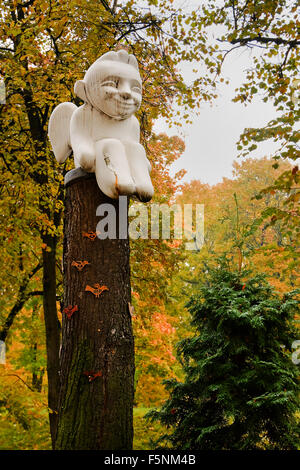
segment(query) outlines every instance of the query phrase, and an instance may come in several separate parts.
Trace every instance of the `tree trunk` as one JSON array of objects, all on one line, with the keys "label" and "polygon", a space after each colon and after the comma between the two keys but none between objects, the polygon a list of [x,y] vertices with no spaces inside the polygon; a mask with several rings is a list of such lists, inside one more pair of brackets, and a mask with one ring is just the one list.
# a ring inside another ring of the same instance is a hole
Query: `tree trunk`
[{"label": "tree trunk", "polygon": [[[116,211],[118,235],[119,201],[110,199],[99,190],[94,174],[86,174],[79,170],[73,170],[75,178],[66,184],[66,196],[64,238],[64,309],[71,307],[67,313],[63,313],[62,324],[62,344],[60,360],[60,377],[61,381],[56,449],[87,450],[132,450],[133,428],[132,414],[134,387],[134,345],[129,304],[131,298],[128,235],[123,239],[109,239],[89,238],[89,232],[95,232],[99,219],[96,215],[96,209],[101,204],[112,204]],[[73,262],[88,261],[83,267]],[[96,283],[103,287],[97,291]],[[128,208],[126,203],[126,218]]]},{"label": "tree trunk", "polygon": [[59,358],[60,336],[60,327],[57,315],[56,296],[56,238],[46,235],[42,235],[43,244],[47,245],[48,249],[43,249],[43,303],[46,338],[47,364],[48,388],[48,399],[49,417],[52,445],[54,448],[57,426],[57,420],[58,416],[57,411],[59,387]]}]

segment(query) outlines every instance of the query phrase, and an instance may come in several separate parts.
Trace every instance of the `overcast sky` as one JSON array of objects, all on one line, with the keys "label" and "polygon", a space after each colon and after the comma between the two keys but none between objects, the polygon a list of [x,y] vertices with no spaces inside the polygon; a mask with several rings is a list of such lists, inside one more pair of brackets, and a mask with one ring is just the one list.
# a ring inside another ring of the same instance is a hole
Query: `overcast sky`
[{"label": "overcast sky", "polygon": [[[186,149],[183,155],[172,167],[172,174],[182,168],[188,170],[183,181],[189,181],[193,179],[198,179],[204,183],[215,184],[221,181],[223,177],[231,177],[232,171],[232,163],[237,157],[236,143],[244,128],[264,126],[268,121],[276,117],[275,111],[271,103],[264,103],[261,98],[256,98],[255,102],[246,106],[231,101],[236,87],[242,83],[244,70],[250,65],[250,58],[248,50],[242,53],[239,49],[229,54],[224,64],[223,75],[229,78],[231,85],[223,85],[219,88],[220,98],[213,102],[212,107],[205,103],[200,109],[200,116],[194,116],[192,125],[185,125],[180,129],[173,128],[169,129],[163,120],[157,120],[155,128],[156,132],[165,132],[170,135],[183,133]],[[271,154],[275,148],[271,141],[259,145],[259,150],[250,156],[260,157]],[[189,70],[198,66],[194,64],[183,69],[184,74],[188,81],[192,77]]]}]

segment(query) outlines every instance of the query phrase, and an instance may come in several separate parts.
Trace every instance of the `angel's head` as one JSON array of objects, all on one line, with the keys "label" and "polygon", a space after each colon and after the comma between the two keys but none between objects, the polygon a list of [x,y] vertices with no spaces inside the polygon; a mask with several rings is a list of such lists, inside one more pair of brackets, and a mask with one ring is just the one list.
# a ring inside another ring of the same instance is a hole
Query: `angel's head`
[{"label": "angel's head", "polygon": [[110,117],[119,120],[123,120],[128,118],[138,110],[141,104],[142,96],[142,84],[138,69],[138,65],[135,57],[123,50],[116,52],[108,52],[95,61],[87,71],[83,80],[76,81],[74,89],[75,94],[98,110]]}]

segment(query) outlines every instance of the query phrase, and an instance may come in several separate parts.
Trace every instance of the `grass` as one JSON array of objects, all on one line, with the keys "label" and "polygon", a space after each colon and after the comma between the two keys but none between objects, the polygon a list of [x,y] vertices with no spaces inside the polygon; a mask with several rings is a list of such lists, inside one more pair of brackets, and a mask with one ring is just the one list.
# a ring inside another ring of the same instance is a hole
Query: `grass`
[{"label": "grass", "polygon": [[[30,422],[30,429],[26,430],[19,424],[17,420],[12,419],[7,412],[0,414],[0,450],[12,450],[51,449],[47,415],[46,411],[38,418],[33,416]],[[151,408],[140,407],[133,410],[134,430],[134,435],[133,450],[149,450],[156,449],[150,441],[155,441],[167,431],[163,426],[156,422],[152,423],[145,419],[144,417]]]},{"label": "grass", "polygon": [[156,448],[150,442],[156,440],[166,431],[161,424],[157,423],[152,423],[144,418],[145,414],[152,408],[139,408],[134,408],[133,412],[134,430],[134,435],[133,450],[150,450]]},{"label": "grass", "polygon": [[[28,421],[29,429],[24,429],[19,422],[19,416],[16,417],[11,415],[3,408],[0,411],[0,450],[38,450],[51,449],[48,421],[47,410],[44,411],[43,416],[33,416]],[[134,437],[133,450],[150,450],[155,448],[150,442],[157,440],[164,432],[164,428],[158,423],[151,423],[143,417],[152,408],[134,408],[133,416],[134,422]]]}]

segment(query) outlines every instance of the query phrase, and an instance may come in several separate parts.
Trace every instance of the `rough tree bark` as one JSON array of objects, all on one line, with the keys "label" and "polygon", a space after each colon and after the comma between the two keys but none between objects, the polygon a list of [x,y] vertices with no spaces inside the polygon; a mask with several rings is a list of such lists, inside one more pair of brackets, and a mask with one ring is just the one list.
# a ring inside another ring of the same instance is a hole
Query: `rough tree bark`
[{"label": "rough tree bark", "polygon": [[[134,388],[134,345],[129,304],[131,298],[129,256],[129,239],[93,239],[88,237],[88,232],[96,232],[96,226],[100,219],[96,215],[96,209],[100,204],[109,203],[115,207],[118,222],[118,200],[112,200],[103,194],[98,188],[94,174],[86,174],[69,182],[66,186],[63,265],[64,269],[64,310],[72,306],[70,319],[65,312],[62,318],[62,343],[60,359],[60,379],[61,383],[59,401],[58,428],[55,448],[77,450],[103,450],[132,449],[133,421],[132,415]],[[98,297],[92,292],[96,284],[108,287]],[[74,262],[85,261],[89,263],[79,269]]]}]

